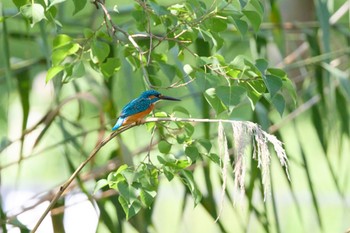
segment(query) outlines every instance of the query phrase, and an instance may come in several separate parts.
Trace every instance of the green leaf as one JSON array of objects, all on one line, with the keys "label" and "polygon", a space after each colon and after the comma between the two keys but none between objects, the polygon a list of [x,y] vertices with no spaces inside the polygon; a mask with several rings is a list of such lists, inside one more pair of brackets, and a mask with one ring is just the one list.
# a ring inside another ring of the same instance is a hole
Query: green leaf
[{"label": "green leaf", "polygon": [[166,177],[168,181],[170,181],[174,178],[174,174],[168,167],[164,167],[163,171],[165,176]]},{"label": "green leaf", "polygon": [[255,62],[255,67],[257,67],[261,73],[261,74],[265,74],[268,67],[268,62],[264,59],[257,59]]},{"label": "green leaf", "polygon": [[209,153],[212,147],[212,145],[210,141],[210,140],[202,138],[200,139],[198,139],[197,142],[198,143],[201,145],[198,147],[199,151],[201,146],[202,147],[206,150],[205,153]]},{"label": "green leaf", "polygon": [[121,68],[121,63],[119,59],[117,58],[111,57],[113,58],[107,58],[107,61],[101,65],[101,71],[104,76],[108,78],[109,77],[110,77],[117,71]]},{"label": "green leaf", "polygon": [[[28,119],[30,108],[30,103],[29,98],[32,85],[31,84],[31,80],[29,72],[31,70],[27,69],[16,75],[17,81],[17,86],[20,97],[21,104],[22,110],[22,123],[21,127],[22,133],[27,127]],[[19,154],[21,160],[23,157],[23,151],[24,147],[25,137],[21,137],[20,140],[21,141]]]},{"label": "green leaf", "polygon": [[168,141],[163,140],[158,143],[158,148],[159,152],[160,152],[164,154],[168,154],[170,152],[171,148],[172,145],[167,142]]},{"label": "green leaf", "polygon": [[184,123],[184,127],[187,137],[191,137],[193,135],[194,131],[194,126],[192,124],[188,123]]},{"label": "green leaf", "polygon": [[281,69],[273,68],[268,68],[267,71],[272,75],[281,79],[282,83],[282,86],[284,90],[288,91],[288,93],[292,100],[295,107],[297,99],[296,92],[294,85],[294,84],[287,76],[286,72]]},{"label": "green leaf", "polygon": [[266,91],[266,87],[263,81],[261,80],[252,80],[254,81],[245,82],[240,84],[240,86],[244,86],[247,90],[247,93],[248,97],[252,104],[252,109],[254,109],[255,105],[259,100],[264,92]]},{"label": "green leaf", "polygon": [[133,196],[130,191],[130,188],[127,182],[125,181],[120,181],[122,182],[118,182],[117,187],[118,192],[119,190],[120,195],[124,197],[126,201],[130,202],[130,199],[132,199],[132,195]]},{"label": "green leaf", "polygon": [[127,201],[123,196],[119,196],[118,198],[119,202],[121,205],[126,215],[126,219],[128,220],[134,216],[140,211],[142,206],[138,200],[134,200],[133,202],[129,203]]},{"label": "green leaf", "polygon": [[173,112],[178,112],[182,113],[187,116],[190,116],[189,112],[184,107],[180,106],[176,105],[178,106],[176,106],[173,108]]},{"label": "green leaf", "polygon": [[183,183],[187,186],[191,193],[193,198],[194,198],[194,202],[195,206],[200,203],[201,199],[202,199],[202,195],[197,186],[194,180],[192,172],[187,170],[181,170],[180,173]]},{"label": "green leaf", "polygon": [[246,89],[240,86],[220,86],[215,88],[216,92],[217,95],[220,99],[226,106],[230,111],[231,113],[233,109],[233,108],[242,102],[247,96]]},{"label": "green leaf", "polygon": [[285,101],[282,95],[278,94],[277,94],[271,99],[272,103],[280,115],[282,117],[285,107]]},{"label": "green leaf", "polygon": [[53,6],[61,3],[66,1],[68,0],[54,0],[50,1],[50,3],[48,7],[49,8],[51,8]]},{"label": "green leaf", "polygon": [[167,163],[171,166],[177,169],[180,169],[181,170],[190,166],[191,164],[192,163],[188,160],[186,159],[182,159],[180,160],[176,160],[174,164]]},{"label": "green leaf", "polygon": [[339,89],[339,86],[336,90],[335,95],[336,93],[336,105],[339,116],[341,120],[340,122],[342,129],[343,133],[348,134],[346,135],[350,136],[350,128],[349,119],[350,119],[347,107],[343,107],[348,105],[348,103],[342,93]]},{"label": "green leaf", "polygon": [[71,37],[65,34],[60,34],[56,36],[53,41],[53,50],[57,49],[61,47],[71,43],[73,41]]},{"label": "green leaf", "polygon": [[84,28],[83,32],[84,36],[84,38],[88,39],[93,37],[95,33],[96,32],[89,28]]},{"label": "green leaf", "polygon": [[102,41],[96,40],[94,40],[91,45],[91,58],[94,63],[101,63],[106,59],[109,54],[110,50],[110,48],[108,44]]},{"label": "green leaf", "polygon": [[59,73],[64,70],[64,66],[60,65],[58,66],[52,66],[48,71],[46,77],[46,83],[52,79]]},{"label": "green leaf", "polygon": [[176,138],[178,144],[182,144],[186,141],[187,137],[183,134],[179,134],[181,135],[177,135]]},{"label": "green leaf", "polygon": [[24,17],[29,18],[27,19],[31,20],[31,25],[32,27],[37,23],[41,21],[42,19],[46,19],[44,7],[40,4],[36,3],[32,4],[27,4],[21,7],[20,6],[20,11]]},{"label": "green leaf", "polygon": [[272,75],[265,75],[267,76],[263,76],[263,78],[264,82],[267,87],[268,90],[272,98],[276,95],[276,94],[281,88],[283,84],[281,79],[279,77]]},{"label": "green leaf", "polygon": [[155,113],[155,117],[160,117],[160,118],[164,117],[168,117],[168,114],[167,113],[163,111],[160,111]]},{"label": "green leaf", "polygon": [[74,15],[80,11],[84,8],[87,2],[87,0],[73,0],[74,6],[74,11],[73,15]]},{"label": "green leaf", "polygon": [[225,107],[224,105],[221,101],[216,94],[216,92],[215,88],[209,88],[204,92],[204,96],[207,101],[210,105],[216,112],[217,116],[218,115],[227,109]]},{"label": "green leaf", "polygon": [[213,46],[217,46],[217,42],[214,37],[211,33],[211,32],[205,30],[199,29],[199,32],[202,37],[204,40],[204,41],[208,42],[212,42]]},{"label": "green leaf", "polygon": [[192,160],[190,161],[195,162],[199,156],[199,152],[197,148],[198,147],[192,146],[188,146],[185,148],[185,152],[186,156],[187,156]]},{"label": "green leaf", "polygon": [[151,6],[151,7],[156,15],[161,16],[170,14],[170,12],[163,6],[157,4],[157,3],[151,1],[147,3]]},{"label": "green leaf", "polygon": [[30,2],[30,0],[12,0],[12,1],[16,6],[19,10],[20,8],[20,7]]},{"label": "green leaf", "polygon": [[155,198],[156,194],[156,192],[149,192],[143,189],[141,189],[140,194],[140,199],[142,203],[145,207],[150,207],[152,204]]},{"label": "green leaf", "polygon": [[257,11],[248,10],[244,10],[242,11],[244,15],[245,15],[252,26],[254,31],[257,32],[259,29],[260,25],[262,21],[262,19],[261,15],[258,14]]},{"label": "green leaf", "polygon": [[209,19],[205,21],[206,25],[209,31],[210,30],[216,32],[221,32],[226,30],[227,28],[227,21],[223,19],[219,18],[216,18],[212,17],[214,18],[209,18]]},{"label": "green leaf", "polygon": [[95,187],[93,192],[94,194],[99,190],[104,187],[108,185],[110,183],[105,179],[101,179],[96,182]]},{"label": "green leaf", "polygon": [[208,156],[210,160],[211,160],[218,165],[221,166],[222,164],[220,157],[216,154],[214,153],[210,153],[206,156]]},{"label": "green leaf", "polygon": [[52,62],[53,66],[57,66],[61,64],[69,55],[72,55],[76,53],[80,48],[79,44],[75,43],[70,43],[63,46],[58,49],[55,49],[52,54]]},{"label": "green leaf", "polygon": [[339,77],[339,79],[338,79],[341,85],[340,84],[340,89],[343,93],[343,95],[348,99],[346,100],[350,101],[350,83],[349,79],[345,78]]},{"label": "green leaf", "polygon": [[248,24],[244,21],[240,19],[235,19],[234,17],[233,22],[234,26],[235,26],[239,33],[243,36],[247,33],[248,29]]},{"label": "green leaf", "polygon": [[116,174],[120,174],[127,169],[128,169],[128,165],[126,164],[124,164],[120,166],[115,173]]},{"label": "green leaf", "polygon": [[83,62],[81,61],[78,62],[73,65],[72,77],[74,78],[78,78],[81,77],[85,75],[85,67]]},{"label": "green leaf", "polygon": [[253,77],[258,76],[263,76],[263,74],[258,67],[254,64],[248,59],[243,58],[243,60],[244,64],[250,68],[250,70],[254,72],[253,76],[252,74]]}]

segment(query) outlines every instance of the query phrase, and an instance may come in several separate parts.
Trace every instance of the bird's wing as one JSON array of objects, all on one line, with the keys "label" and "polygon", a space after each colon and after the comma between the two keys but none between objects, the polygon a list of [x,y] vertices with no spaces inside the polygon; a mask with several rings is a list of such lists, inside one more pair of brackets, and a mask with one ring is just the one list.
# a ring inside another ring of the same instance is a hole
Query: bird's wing
[{"label": "bird's wing", "polygon": [[139,98],[134,100],[133,100],[126,105],[122,110],[120,117],[126,117],[138,113],[142,112],[146,110],[150,107],[151,103],[151,101],[147,98]]}]

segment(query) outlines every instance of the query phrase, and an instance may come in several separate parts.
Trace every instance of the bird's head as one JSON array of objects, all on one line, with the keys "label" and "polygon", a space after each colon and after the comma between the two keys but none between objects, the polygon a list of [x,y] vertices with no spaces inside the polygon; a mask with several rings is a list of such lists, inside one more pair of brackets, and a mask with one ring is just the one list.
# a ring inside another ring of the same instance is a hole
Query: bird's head
[{"label": "bird's head", "polygon": [[156,102],[156,101],[164,99],[164,100],[179,101],[181,100],[179,99],[178,99],[171,97],[162,95],[162,94],[155,90],[150,90],[143,92],[141,95],[142,98],[147,98],[152,100],[152,102]]}]

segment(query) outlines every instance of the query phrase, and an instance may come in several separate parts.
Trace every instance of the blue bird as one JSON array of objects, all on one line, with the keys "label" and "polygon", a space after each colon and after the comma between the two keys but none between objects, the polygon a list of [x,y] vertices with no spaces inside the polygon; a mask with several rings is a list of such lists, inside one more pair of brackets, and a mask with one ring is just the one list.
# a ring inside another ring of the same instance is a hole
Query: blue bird
[{"label": "blue bird", "polygon": [[137,123],[141,123],[142,119],[152,111],[156,102],[163,99],[166,100],[176,101],[180,101],[180,99],[178,99],[163,95],[157,91],[153,90],[149,90],[144,92],[137,98],[128,103],[122,110],[122,111],[116,123],[112,129],[112,130],[116,130],[122,126],[124,125],[131,124],[135,122]]}]

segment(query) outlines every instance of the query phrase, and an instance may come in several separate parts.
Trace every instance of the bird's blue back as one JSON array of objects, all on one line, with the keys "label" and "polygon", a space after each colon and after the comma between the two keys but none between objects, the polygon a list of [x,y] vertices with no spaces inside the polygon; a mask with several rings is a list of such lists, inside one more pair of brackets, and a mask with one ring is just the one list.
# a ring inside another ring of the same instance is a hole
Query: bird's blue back
[{"label": "bird's blue back", "polygon": [[[154,90],[149,90],[144,92],[137,98],[128,103],[122,110],[120,117],[124,118],[144,111],[148,109],[150,106],[152,104],[159,100],[156,96],[160,94],[160,93]],[[151,96],[155,96],[155,98],[151,99],[149,97]]]},{"label": "bird's blue back", "polygon": [[120,117],[127,117],[144,111],[148,109],[152,103],[150,99],[146,98],[142,98],[140,97],[138,98],[133,100],[126,105],[122,110]]}]

